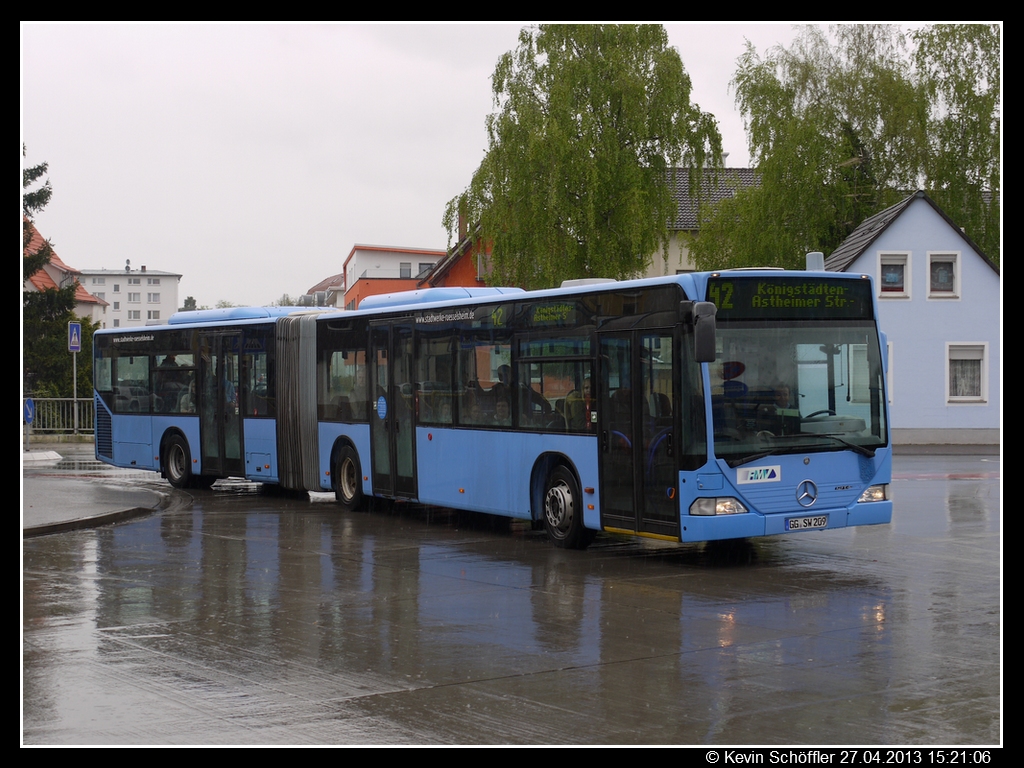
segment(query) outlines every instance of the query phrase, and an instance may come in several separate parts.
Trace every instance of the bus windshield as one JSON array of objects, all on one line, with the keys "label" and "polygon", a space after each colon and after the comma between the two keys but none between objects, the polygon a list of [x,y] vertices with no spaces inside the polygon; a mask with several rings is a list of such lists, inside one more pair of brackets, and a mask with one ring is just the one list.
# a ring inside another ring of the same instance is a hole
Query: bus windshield
[{"label": "bus windshield", "polygon": [[733,466],[771,454],[809,451],[852,450],[867,456],[888,443],[883,378],[877,333],[873,322],[806,320],[770,323],[762,321],[729,321],[718,324],[718,362],[711,366],[711,377],[715,454]]}]

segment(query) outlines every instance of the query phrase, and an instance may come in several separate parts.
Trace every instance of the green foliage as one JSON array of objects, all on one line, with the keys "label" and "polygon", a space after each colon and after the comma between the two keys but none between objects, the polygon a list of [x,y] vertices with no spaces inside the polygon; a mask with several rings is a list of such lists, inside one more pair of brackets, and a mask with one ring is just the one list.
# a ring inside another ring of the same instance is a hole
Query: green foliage
[{"label": "green foliage", "polygon": [[69,397],[73,396],[73,360],[68,348],[68,322],[80,322],[82,327],[81,350],[77,356],[78,397],[89,397],[92,390],[92,335],[98,326],[74,313],[74,285],[61,290],[52,289],[39,292],[24,292],[23,297],[23,364],[28,387],[36,392],[42,387],[57,392],[56,396]]},{"label": "green foliage", "polygon": [[760,187],[742,190],[735,198],[703,211],[700,234],[690,245],[696,266],[707,269],[749,265],[802,266],[804,252],[818,250],[829,254],[865,219],[922,187],[990,255],[998,253],[999,125],[997,28],[932,27],[913,35],[914,50],[899,29],[885,26],[840,26],[828,35],[817,27],[804,30],[789,49],[775,47],[761,57],[749,44],[732,83],[746,124],[751,153],[761,178]]},{"label": "green foliage", "polygon": [[1000,30],[997,25],[936,25],[914,34],[916,43],[915,62],[930,102],[935,105],[929,116],[927,151],[924,158],[924,172],[928,181],[926,189],[935,202],[971,237],[988,256],[998,263],[1001,249],[1000,226]]},{"label": "green foliage", "polygon": [[690,103],[691,83],[677,51],[669,46],[661,26],[600,25],[550,26],[522,30],[517,49],[500,57],[492,81],[496,111],[487,118],[489,149],[466,191],[449,202],[442,222],[452,238],[457,236],[459,219],[479,224],[482,241],[492,243],[492,282],[530,287],[549,287],[569,278],[633,276],[645,269],[656,250],[667,252],[669,222],[676,210],[668,185],[670,169],[680,164],[696,169],[721,156],[721,141],[714,118]]},{"label": "green foliage", "polygon": [[197,310],[197,303],[193,296],[189,296],[184,300],[183,310],[188,311]]},{"label": "green foliage", "polygon": [[[40,291],[23,291],[23,363],[26,383],[30,390],[47,393],[53,396],[69,397],[73,395],[73,359],[67,348],[69,322],[82,322],[82,344],[77,363],[79,397],[88,397],[92,390],[91,378],[92,336],[96,326],[74,313],[76,282],[63,288]],[[52,191],[49,180],[39,186],[34,186],[47,173],[47,164],[43,163],[23,170],[23,279],[26,280],[50,262],[53,252],[48,240],[32,247],[33,228],[31,218],[41,211],[49,201]]]},{"label": "green foliage", "polygon": [[92,392],[92,336],[98,326],[83,318],[78,317],[73,310],[62,309],[63,304],[56,290],[37,293],[43,300],[26,304],[24,311],[25,343],[24,348],[24,367],[29,379],[29,386],[34,393],[51,392],[50,396],[69,397],[73,395],[73,371],[75,366],[68,348],[68,322],[80,322],[82,328],[81,351],[77,355],[78,397],[90,397]]},{"label": "green foliage", "polygon": [[[42,185],[34,189],[30,188],[48,172],[48,163],[42,163],[23,170],[23,211],[25,216],[32,217],[47,205],[52,195],[52,188],[48,178]],[[28,153],[23,144],[23,158]]]},{"label": "green foliage", "polygon": [[[23,169],[23,280],[26,280],[50,261],[52,250],[49,241],[44,241],[41,247],[29,250],[33,234],[31,219],[45,207],[52,195],[52,186],[47,178],[42,185],[35,187],[36,182],[45,175],[48,169],[47,162]],[[23,157],[27,154],[23,144]]]}]

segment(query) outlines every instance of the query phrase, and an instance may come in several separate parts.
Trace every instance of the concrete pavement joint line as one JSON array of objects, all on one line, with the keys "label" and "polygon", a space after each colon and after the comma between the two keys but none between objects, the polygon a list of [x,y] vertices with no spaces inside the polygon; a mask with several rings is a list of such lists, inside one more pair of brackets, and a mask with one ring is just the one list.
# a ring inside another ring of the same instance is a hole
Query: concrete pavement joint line
[{"label": "concrete pavement joint line", "polygon": [[[572,665],[528,672],[470,679],[450,682],[418,685],[412,690],[431,690],[483,683],[487,683],[535,677],[552,674],[560,674],[566,672],[591,670],[636,662],[678,657],[682,655],[710,649],[698,649],[694,651],[646,656],[640,656],[628,659],[590,664]],[[366,698],[402,692],[397,690],[395,691],[369,693],[366,697],[354,697],[357,698]]]}]

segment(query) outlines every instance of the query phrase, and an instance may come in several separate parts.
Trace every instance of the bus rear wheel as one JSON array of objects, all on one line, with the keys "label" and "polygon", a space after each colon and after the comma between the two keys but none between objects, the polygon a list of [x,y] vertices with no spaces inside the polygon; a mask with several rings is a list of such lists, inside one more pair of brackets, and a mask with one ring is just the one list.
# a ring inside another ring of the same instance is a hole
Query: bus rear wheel
[{"label": "bus rear wheel", "polygon": [[191,459],[188,444],[180,435],[172,435],[168,440],[165,447],[163,461],[165,475],[171,485],[176,488],[183,489],[190,487],[192,483]]},{"label": "bus rear wheel", "polygon": [[543,521],[548,534],[556,546],[569,549],[585,549],[593,539],[593,533],[583,526],[582,495],[573,474],[565,466],[557,466],[552,471],[545,489],[543,504]]},{"label": "bus rear wheel", "polygon": [[361,473],[358,456],[353,448],[346,446],[339,452],[334,471],[334,479],[336,498],[339,504],[347,511],[356,511],[362,508],[364,499],[362,490]]}]

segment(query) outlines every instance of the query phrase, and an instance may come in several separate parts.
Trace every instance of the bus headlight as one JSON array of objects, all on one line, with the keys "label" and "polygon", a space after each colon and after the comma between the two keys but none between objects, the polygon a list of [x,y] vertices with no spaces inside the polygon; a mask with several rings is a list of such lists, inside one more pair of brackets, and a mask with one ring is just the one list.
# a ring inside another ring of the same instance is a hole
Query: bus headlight
[{"label": "bus headlight", "polygon": [[884,501],[889,500],[888,490],[889,488],[888,484],[880,484],[868,487],[861,495],[858,500],[859,503]]},{"label": "bus headlight", "polygon": [[732,497],[719,497],[717,498],[698,498],[691,505],[689,509],[689,515],[704,516],[725,515],[746,513],[749,510],[738,500]]}]

